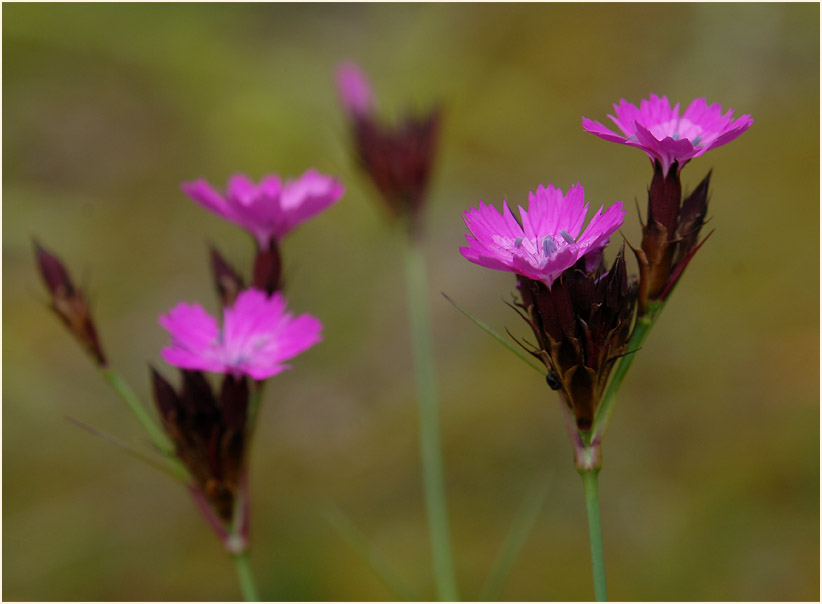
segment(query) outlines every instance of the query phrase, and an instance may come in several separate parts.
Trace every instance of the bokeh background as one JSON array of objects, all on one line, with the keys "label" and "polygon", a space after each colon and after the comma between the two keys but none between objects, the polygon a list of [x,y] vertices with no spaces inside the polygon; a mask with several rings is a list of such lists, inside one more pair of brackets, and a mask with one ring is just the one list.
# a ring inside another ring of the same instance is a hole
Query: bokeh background
[{"label": "bokeh background", "polygon": [[444,291],[496,328],[525,334],[519,319],[501,301],[513,291],[513,277],[468,264],[457,252],[465,231],[460,213],[479,201],[524,203],[536,185],[583,183],[592,206],[623,200],[629,209],[623,234],[638,242],[635,200],[643,207],[651,170],[644,154],[582,133],[580,116],[602,120],[620,97],[636,102],[654,92],[686,104],[698,95],[756,118],[743,137],[688,164],[682,176],[690,189],[712,168],[711,238],[696,257],[625,382],[605,444],[601,496],[610,596],[622,600],[819,600],[819,6],[815,4],[382,4],[92,5],[6,4],[3,13],[3,598],[7,600],[235,600],[239,595],[232,565],[180,486],[66,421],[72,416],[138,446],[147,446],[140,428],[50,312],[33,263],[31,236],[63,256],[92,300],[102,339],[113,363],[147,401],[149,361],[173,376],[158,355],[167,338],[155,319],[181,299],[216,308],[206,254],[209,241],[247,272],[253,251],[249,236],[189,202],[178,189],[181,181],[203,176],[220,186],[233,172],[298,174],[310,166],[340,176],[348,188],[343,201],[290,235],[284,245],[291,306],[323,318],[326,339],[270,384],[252,454],[254,567],[265,598],[294,600],[386,600],[396,598],[320,511],[328,501],[339,507],[420,599],[433,597],[417,447],[417,427],[399,241],[373,191],[351,161],[347,126],[334,93],[333,72],[339,60],[354,59],[370,74],[388,118],[442,101],[445,111],[441,150],[427,218],[427,249],[440,384],[450,515],[462,596],[476,600],[522,504],[537,485],[548,484],[548,497],[500,596],[509,600],[575,600],[592,598],[585,510],[556,396],[540,377],[468,321],[439,296]]}]

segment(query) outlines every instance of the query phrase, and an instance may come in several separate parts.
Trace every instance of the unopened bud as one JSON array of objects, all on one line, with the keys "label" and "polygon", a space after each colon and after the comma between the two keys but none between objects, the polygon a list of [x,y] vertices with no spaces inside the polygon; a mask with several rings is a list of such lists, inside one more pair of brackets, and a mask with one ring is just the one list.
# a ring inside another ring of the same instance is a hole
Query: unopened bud
[{"label": "unopened bud", "polygon": [[46,250],[36,242],[34,242],[35,253],[39,271],[49,291],[52,300],[51,308],[58,315],[74,336],[87,350],[100,366],[106,366],[107,362],[98,338],[95,327],[91,318],[88,305],[81,291],[75,287],[66,268],[58,258]]},{"label": "unopened bud", "polygon": [[210,254],[215,284],[221,304],[226,307],[232,306],[237,296],[244,288],[243,280],[238,273],[220,254],[214,247],[210,247]]},{"label": "unopened bud", "polygon": [[666,300],[690,260],[701,244],[697,244],[699,233],[705,221],[710,173],[685,200],[681,202],[681,187],[678,170],[672,169],[664,175],[660,164],[656,161],[654,176],[649,190],[648,223],[644,225],[641,247],[634,250],[639,265],[640,279],[638,298],[640,313],[647,313],[651,303]]}]

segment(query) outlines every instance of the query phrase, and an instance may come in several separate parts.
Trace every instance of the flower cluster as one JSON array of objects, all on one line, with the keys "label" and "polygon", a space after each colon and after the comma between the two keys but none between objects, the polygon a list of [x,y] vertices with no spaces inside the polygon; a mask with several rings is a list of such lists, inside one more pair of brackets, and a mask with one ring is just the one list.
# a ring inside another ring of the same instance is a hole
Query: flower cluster
[{"label": "flower cluster", "polygon": [[[341,183],[310,169],[297,180],[283,182],[276,176],[266,176],[258,186],[243,176],[232,176],[224,198],[202,180],[184,184],[182,189],[204,207],[250,231],[257,243],[253,269],[253,287],[246,289],[239,273],[212,247],[210,254],[216,288],[223,310],[222,326],[201,305],[181,302],[158,319],[172,339],[162,353],[166,362],[181,369],[183,385],[179,393],[156,371],[152,373],[156,406],[179,459],[186,465],[194,480],[191,493],[211,525],[231,552],[245,549],[248,539],[248,502],[246,482],[246,451],[251,428],[255,419],[249,408],[249,379],[263,381],[291,367],[285,362],[321,341],[321,321],[308,314],[296,316],[286,310],[287,303],[282,291],[281,259],[279,241],[296,226],[336,202],[344,192]],[[224,374],[219,396],[215,396],[202,372]],[[253,396],[259,396],[261,385],[256,384]]]},{"label": "flower cluster", "polygon": [[[596,213],[583,231],[588,208],[579,183],[565,195],[551,184],[529,195],[529,210],[519,209],[520,220],[516,219],[504,201],[502,213],[482,202],[464,213],[468,245],[459,249],[463,256],[477,265],[516,274],[520,299],[514,305],[535,334],[537,345],[525,348],[546,365],[548,386],[558,391],[574,415],[577,431],[585,434],[592,428],[615,360],[634,351],[627,350],[635,325],[634,317],[657,312],[681,276],[688,263],[704,241],[698,238],[706,216],[710,174],[683,200],[680,171],[688,161],[741,135],[754,122],[748,114],[733,120],[733,110],[723,114],[719,104],[708,105],[704,99],[695,99],[680,116],[678,103],[672,108],[667,98],[653,95],[638,107],[623,100],[615,107],[616,117],[609,116],[623,133],[618,135],[598,122],[583,117],[582,128],[606,140],[640,148],[651,158],[654,172],[649,191],[648,214],[640,246],[633,249],[639,265],[639,280],[628,276],[622,251],[608,270],[602,260],[602,250],[625,219],[620,202]],[[578,461],[587,472],[600,461]]]},{"label": "flower cluster", "polygon": [[[158,319],[172,339],[162,353],[165,361],[181,370],[182,386],[176,390],[156,369],[151,374],[155,404],[161,420],[162,430],[146,415],[138,401],[124,396],[161,451],[177,458],[172,468],[187,481],[192,497],[229,552],[243,552],[248,544],[247,450],[263,381],[291,367],[286,362],[321,341],[321,321],[308,314],[296,316],[286,310],[287,303],[282,291],[280,240],[299,224],[338,201],[345,189],[337,180],[310,169],[297,179],[284,181],[273,175],[263,178],[259,185],[239,174],[231,178],[224,196],[202,180],[183,184],[183,190],[202,206],[249,231],[258,243],[253,267],[253,287],[246,289],[242,276],[212,247],[210,251],[212,269],[223,315],[222,326],[199,305],[181,302]],[[57,257],[35,244],[36,261],[51,296],[53,310],[95,359],[121,394],[129,389],[109,370],[86,301]],[[222,374],[221,386],[216,394],[203,372]]]},{"label": "flower cluster", "polygon": [[602,253],[611,236],[623,223],[625,214],[619,201],[604,211],[601,206],[583,230],[588,210],[582,186],[578,183],[565,195],[551,184],[530,194],[528,210],[519,207],[520,223],[516,220],[504,201],[502,214],[481,202],[479,208],[466,211],[463,217],[470,231],[466,236],[469,245],[459,249],[465,258],[484,267],[515,273],[521,301],[517,303],[523,317],[534,332],[538,346],[528,350],[545,364],[549,386],[562,392],[564,401],[573,412],[580,430],[590,430],[594,414],[615,359],[624,352],[633,314],[635,287],[629,287],[622,253],[609,271],[605,270]]}]

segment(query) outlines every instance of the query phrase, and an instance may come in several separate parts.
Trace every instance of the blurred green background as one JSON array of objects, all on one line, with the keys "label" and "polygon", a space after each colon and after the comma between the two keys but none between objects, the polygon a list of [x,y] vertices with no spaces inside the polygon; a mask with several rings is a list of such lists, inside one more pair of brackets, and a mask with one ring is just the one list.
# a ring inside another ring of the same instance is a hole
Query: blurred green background
[{"label": "blurred green background", "polygon": [[442,101],[445,111],[442,145],[427,218],[431,297],[439,370],[449,505],[462,596],[476,599],[524,499],[535,483],[551,483],[546,503],[501,596],[509,600],[575,600],[592,598],[585,510],[556,396],[540,377],[469,322],[439,296],[444,291],[498,329],[525,334],[521,321],[501,301],[514,290],[513,276],[472,266],[457,253],[465,230],[460,213],[479,201],[525,203],[528,191],[549,181],[564,189],[580,180],[593,207],[623,199],[628,208],[624,236],[638,242],[635,200],[643,207],[652,170],[644,154],[582,133],[581,115],[604,121],[619,97],[636,102],[654,92],[686,104],[697,95],[755,117],[754,125],[743,137],[688,164],[682,178],[689,190],[713,167],[710,229],[717,231],[696,257],[624,384],[605,444],[601,496],[610,596],[620,600],[819,600],[819,6],[815,4],[196,5],[5,4],[3,13],[3,597],[7,600],[230,600],[240,597],[232,565],[180,486],[65,421],[69,415],[143,447],[140,428],[51,313],[33,263],[31,236],[62,256],[91,298],[103,342],[114,364],[146,400],[149,394],[147,361],[176,377],[158,355],[167,338],[155,319],[181,299],[216,307],[206,254],[211,241],[247,273],[253,252],[250,237],[186,200],[178,183],[202,176],[220,187],[232,173],[297,175],[310,166],[343,178],[348,190],[342,202],[289,236],[284,244],[290,306],[323,319],[325,340],[270,383],[252,454],[253,563],[264,597],[291,600],[382,600],[395,598],[317,510],[318,501],[335,501],[422,599],[433,597],[417,447],[417,428],[399,242],[368,183],[354,167],[332,77],[339,60],[359,60],[374,82],[385,116]]}]

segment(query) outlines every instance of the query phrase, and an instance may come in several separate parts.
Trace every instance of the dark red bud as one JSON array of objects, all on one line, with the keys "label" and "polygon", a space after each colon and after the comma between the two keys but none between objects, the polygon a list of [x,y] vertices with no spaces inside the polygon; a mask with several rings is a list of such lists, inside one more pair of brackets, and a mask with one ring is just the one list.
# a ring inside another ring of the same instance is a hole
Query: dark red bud
[{"label": "dark red bud", "polygon": [[90,315],[90,310],[82,292],[75,287],[64,264],[54,255],[47,251],[35,241],[34,243],[36,259],[39,271],[48,289],[52,299],[51,308],[86,349],[100,366],[106,366],[107,362],[97,335],[96,330]]},{"label": "dark red bud", "polygon": [[421,211],[424,205],[438,145],[441,117],[440,108],[436,108],[423,117],[407,117],[394,126],[388,126],[379,122],[375,116],[365,115],[356,117],[353,122],[354,140],[360,164],[371,179],[381,196],[395,216],[408,219],[412,233],[419,225]]},{"label": "dark red bud", "polygon": [[243,281],[239,274],[220,254],[213,245],[210,249],[210,255],[215,284],[220,302],[224,306],[232,306],[237,296],[244,288]]}]

